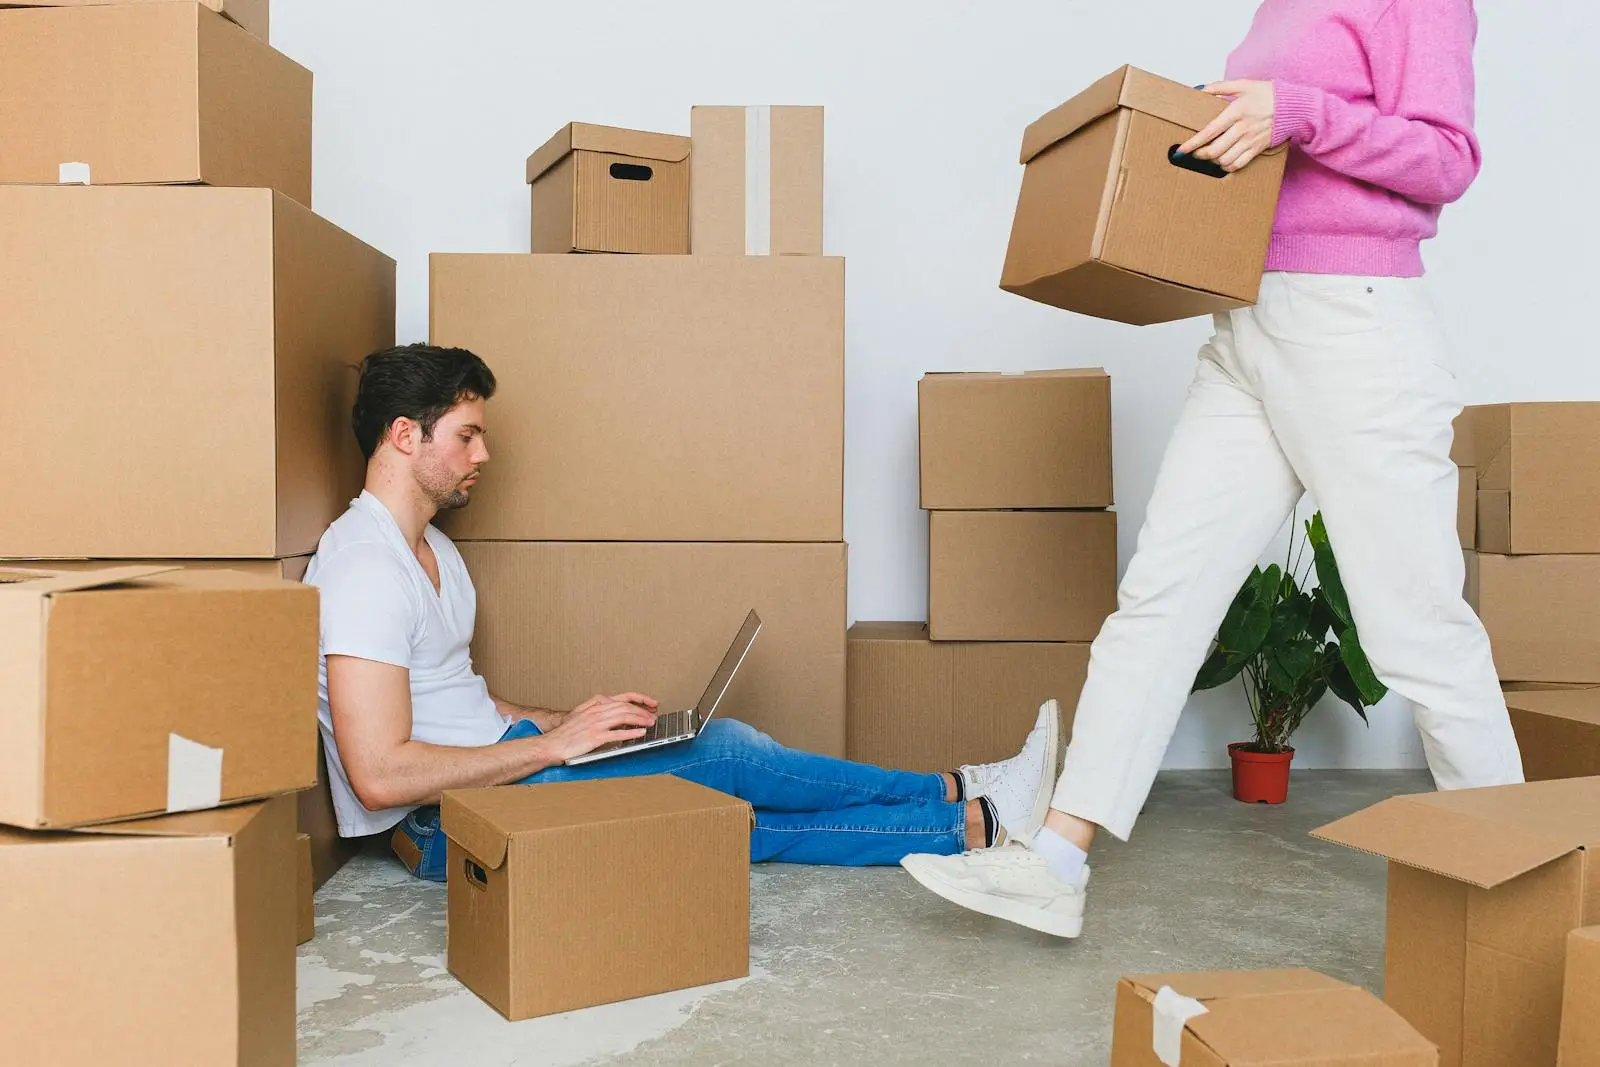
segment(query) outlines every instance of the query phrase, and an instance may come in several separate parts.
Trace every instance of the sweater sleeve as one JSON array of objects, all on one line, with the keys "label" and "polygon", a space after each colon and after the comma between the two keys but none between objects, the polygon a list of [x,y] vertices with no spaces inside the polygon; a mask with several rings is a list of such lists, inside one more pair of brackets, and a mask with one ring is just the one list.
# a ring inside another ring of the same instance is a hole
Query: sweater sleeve
[{"label": "sweater sleeve", "polygon": [[1477,23],[1471,0],[1394,0],[1368,31],[1365,39],[1375,100],[1352,102],[1315,87],[1275,82],[1274,145],[1289,141],[1330,169],[1389,190],[1418,203],[1439,205],[1459,199],[1477,175],[1482,161],[1474,131],[1474,77],[1472,56]]}]

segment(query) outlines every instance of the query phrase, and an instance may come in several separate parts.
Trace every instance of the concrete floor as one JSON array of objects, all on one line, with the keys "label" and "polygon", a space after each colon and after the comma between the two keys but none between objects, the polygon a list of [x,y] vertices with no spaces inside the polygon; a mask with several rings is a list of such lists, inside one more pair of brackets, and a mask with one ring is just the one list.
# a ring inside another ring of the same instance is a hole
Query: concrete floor
[{"label": "concrete floor", "polygon": [[1115,980],[1125,973],[1302,965],[1381,991],[1384,902],[1383,862],[1307,838],[1309,829],[1393,794],[1430,788],[1426,775],[1406,772],[1295,772],[1290,804],[1274,809],[1239,804],[1229,797],[1227,773],[1189,772],[1163,775],[1132,844],[1097,847],[1085,936],[1065,943],[951,907],[921,890],[898,868],[848,870],[770,865],[752,871],[751,976],[740,981],[511,1025],[446,973],[443,888],[417,882],[381,852],[361,856],[317,894],[317,938],[299,950],[299,1029],[300,1064],[345,1067],[568,1065],[620,1062],[657,1065],[760,1064],[1106,1064]]}]

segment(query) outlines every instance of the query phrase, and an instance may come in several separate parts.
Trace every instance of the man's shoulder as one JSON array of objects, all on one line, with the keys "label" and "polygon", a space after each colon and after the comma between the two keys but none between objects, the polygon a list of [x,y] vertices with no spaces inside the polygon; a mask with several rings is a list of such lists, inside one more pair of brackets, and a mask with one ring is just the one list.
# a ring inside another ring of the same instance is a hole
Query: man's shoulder
[{"label": "man's shoulder", "polygon": [[331,577],[343,574],[375,575],[402,578],[407,574],[405,562],[379,523],[362,509],[350,508],[324,532],[308,568],[305,580],[308,584],[321,584]]}]

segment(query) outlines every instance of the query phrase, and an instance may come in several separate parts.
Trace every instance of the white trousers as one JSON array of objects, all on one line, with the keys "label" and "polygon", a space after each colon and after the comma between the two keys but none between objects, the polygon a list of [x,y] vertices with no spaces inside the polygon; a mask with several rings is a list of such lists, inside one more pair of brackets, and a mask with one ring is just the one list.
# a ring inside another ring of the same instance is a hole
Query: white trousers
[{"label": "white trousers", "polygon": [[[1137,546],[1119,590],[1119,605],[1092,646],[1089,671],[1052,806],[1126,839],[1132,831],[1220,622],[1241,584],[1307,489],[1321,508],[1364,650],[1380,680],[1413,703],[1429,766],[1440,790],[1520,782],[1521,762],[1484,628],[1463,597],[1464,565],[1456,528],[1457,470],[1449,456],[1454,417],[1462,410],[1443,338],[1421,280],[1271,273],[1264,276],[1258,305],[1216,317],[1214,337],[1201,349],[1198,369],[1160,469]],[[1241,735],[1249,721],[1239,692]]]}]

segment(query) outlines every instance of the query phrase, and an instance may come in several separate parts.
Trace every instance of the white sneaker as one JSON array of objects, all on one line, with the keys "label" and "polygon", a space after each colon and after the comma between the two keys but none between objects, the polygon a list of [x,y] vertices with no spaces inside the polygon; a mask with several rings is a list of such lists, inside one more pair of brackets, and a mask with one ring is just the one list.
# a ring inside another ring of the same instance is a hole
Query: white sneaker
[{"label": "white sneaker", "polygon": [[1086,865],[1077,885],[1064,884],[1051,873],[1044,858],[1024,846],[1013,844],[947,856],[917,854],[905,857],[900,863],[918,883],[941,897],[964,908],[1063,938],[1075,938],[1081,934],[1089,869]]},{"label": "white sneaker", "polygon": [[1017,756],[995,763],[962,766],[959,771],[963,778],[968,801],[987,796],[993,805],[1008,841],[1029,843],[1042,825],[1050,807],[1060,759],[1061,732],[1059,704],[1052,698],[1041,705],[1035,724]]}]

